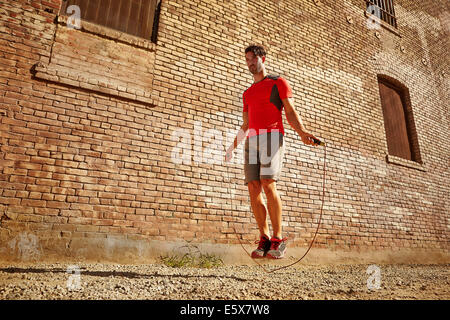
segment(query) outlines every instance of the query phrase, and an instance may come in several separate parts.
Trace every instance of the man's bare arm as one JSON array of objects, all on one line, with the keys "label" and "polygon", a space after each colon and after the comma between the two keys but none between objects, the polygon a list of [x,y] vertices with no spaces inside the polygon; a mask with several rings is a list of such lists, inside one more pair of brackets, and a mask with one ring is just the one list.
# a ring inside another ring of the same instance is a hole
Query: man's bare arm
[{"label": "man's bare arm", "polygon": [[302,120],[300,116],[296,111],[294,107],[293,98],[287,98],[282,100],[285,110],[287,120],[290,125],[297,133],[305,144],[311,145],[315,145],[312,139],[318,139],[308,132],[304,126]]},{"label": "man's bare arm", "polygon": [[248,129],[248,112],[243,112],[243,122],[237,135],[233,142],[233,150],[236,149],[241,142],[246,137]]},{"label": "man's bare arm", "polygon": [[225,161],[227,161],[231,160],[233,151],[235,150],[242,141],[242,140],[246,138],[248,129],[248,112],[243,112],[243,123],[240,128],[234,140],[232,145],[227,149],[225,157]]}]

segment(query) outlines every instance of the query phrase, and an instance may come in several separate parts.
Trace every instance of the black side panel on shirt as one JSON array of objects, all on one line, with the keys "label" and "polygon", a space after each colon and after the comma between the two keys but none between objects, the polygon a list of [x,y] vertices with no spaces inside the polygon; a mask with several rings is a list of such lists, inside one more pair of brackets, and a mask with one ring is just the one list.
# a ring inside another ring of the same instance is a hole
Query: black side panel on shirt
[{"label": "black side panel on shirt", "polygon": [[272,88],[271,94],[270,97],[270,102],[273,104],[281,111],[283,104],[281,98],[280,98],[278,89],[276,84],[274,84]]}]

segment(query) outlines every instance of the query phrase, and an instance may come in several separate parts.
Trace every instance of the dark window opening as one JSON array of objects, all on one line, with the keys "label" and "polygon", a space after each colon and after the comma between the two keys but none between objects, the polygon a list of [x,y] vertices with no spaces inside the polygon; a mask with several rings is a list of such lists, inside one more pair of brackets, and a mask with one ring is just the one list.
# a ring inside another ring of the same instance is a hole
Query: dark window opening
[{"label": "dark window opening", "polygon": [[71,16],[72,12],[67,13],[67,8],[72,5],[77,5],[80,9],[80,19],[116,30],[142,38],[149,40],[156,43],[158,25],[161,0],[64,0],[61,10],[61,15]]}]

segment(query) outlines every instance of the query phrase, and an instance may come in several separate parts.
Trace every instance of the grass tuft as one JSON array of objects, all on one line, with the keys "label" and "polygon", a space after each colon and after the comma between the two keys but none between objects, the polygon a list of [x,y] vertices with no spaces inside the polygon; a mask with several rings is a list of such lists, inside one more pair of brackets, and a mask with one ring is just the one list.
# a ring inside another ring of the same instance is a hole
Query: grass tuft
[{"label": "grass tuft", "polygon": [[160,256],[160,259],[163,264],[169,267],[177,268],[188,267],[207,268],[207,269],[219,267],[223,265],[223,261],[215,255],[211,254],[205,254],[201,252],[197,246],[196,246],[189,243],[181,248],[187,248],[188,252],[184,254],[177,253]]}]

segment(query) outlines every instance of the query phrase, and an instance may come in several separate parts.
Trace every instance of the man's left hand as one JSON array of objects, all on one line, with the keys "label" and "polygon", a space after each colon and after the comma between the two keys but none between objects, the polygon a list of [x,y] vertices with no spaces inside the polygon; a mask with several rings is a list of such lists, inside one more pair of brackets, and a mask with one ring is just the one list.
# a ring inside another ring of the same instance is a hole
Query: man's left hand
[{"label": "man's left hand", "polygon": [[315,143],[313,139],[320,140],[313,135],[307,132],[302,132],[304,133],[300,135],[302,142],[308,145],[312,145],[316,146],[319,145]]}]

